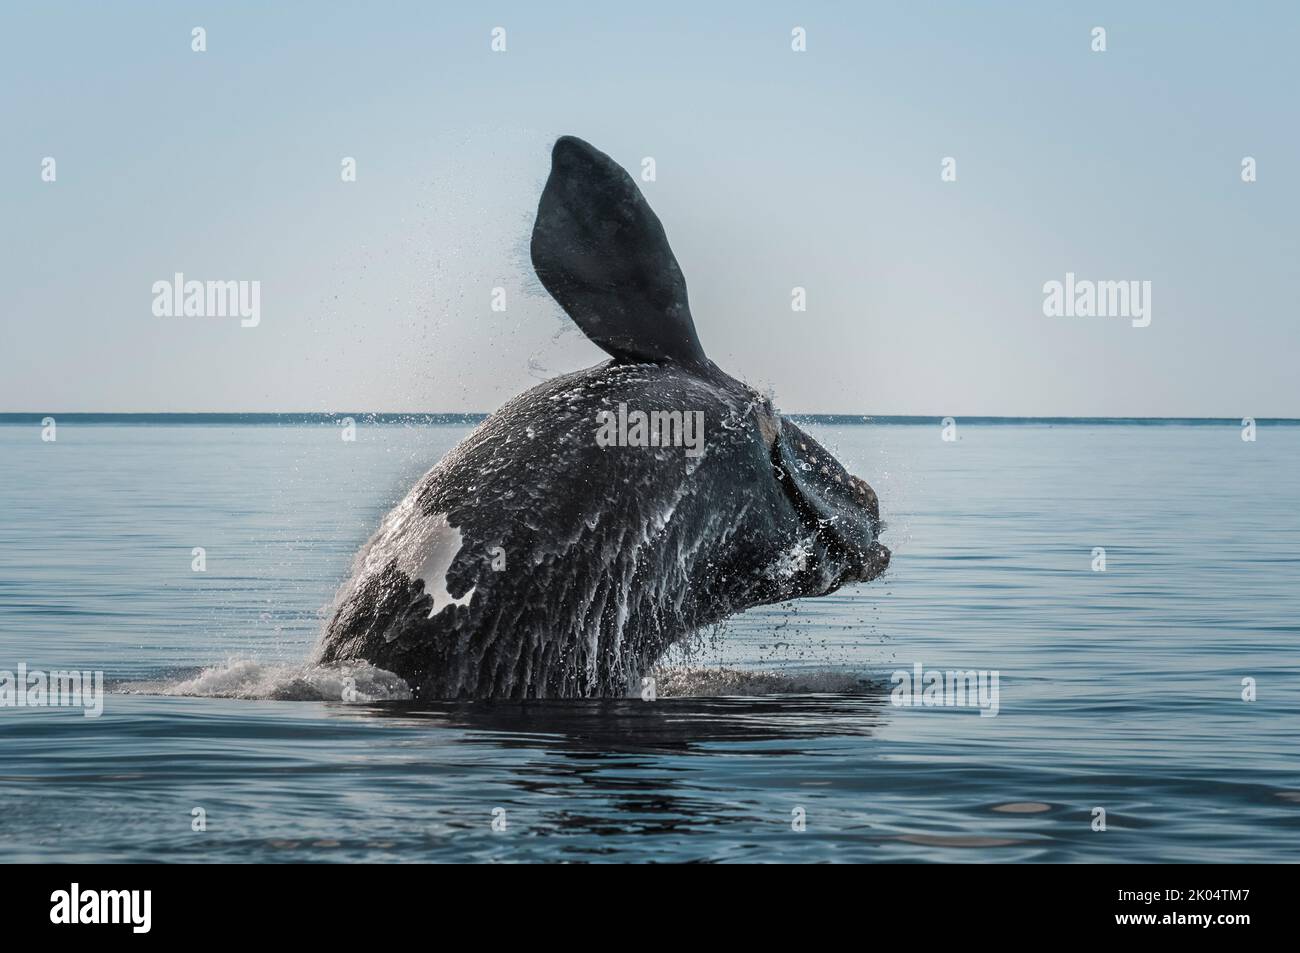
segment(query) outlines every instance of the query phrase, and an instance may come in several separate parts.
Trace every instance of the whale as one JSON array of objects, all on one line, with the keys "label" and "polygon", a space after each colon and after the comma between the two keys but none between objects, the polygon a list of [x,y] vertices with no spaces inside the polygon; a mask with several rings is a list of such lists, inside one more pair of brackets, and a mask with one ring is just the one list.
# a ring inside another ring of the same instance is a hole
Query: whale
[{"label": "whale", "polygon": [[877,494],[760,392],[722,371],[704,353],[689,305],[686,282],[660,221],[631,177],[617,162],[579,138],[564,135],[555,142],[531,237],[531,262],[544,289],[609,359],[589,369],[557,376],[508,401],[431,468],[386,516],[355,557],[349,578],[341,585],[313,658],[321,664],[363,661],[402,677],[418,700],[626,697],[639,691],[669,647],[748,608],[830,593],[880,577],[889,564]]}]

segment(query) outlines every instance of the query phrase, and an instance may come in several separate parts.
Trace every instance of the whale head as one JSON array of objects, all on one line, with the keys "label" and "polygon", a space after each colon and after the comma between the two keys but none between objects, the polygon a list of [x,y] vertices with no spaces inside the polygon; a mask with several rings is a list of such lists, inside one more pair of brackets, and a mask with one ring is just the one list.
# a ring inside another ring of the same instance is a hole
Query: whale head
[{"label": "whale head", "polygon": [[[795,590],[783,598],[828,594],[846,584],[871,581],[887,569],[891,553],[879,540],[882,525],[878,496],[867,482],[849,472],[830,452],[787,417],[779,417],[779,429],[770,446],[773,474],[788,504],[811,541],[803,571],[791,579]],[[760,423],[760,431],[768,429]]]}]

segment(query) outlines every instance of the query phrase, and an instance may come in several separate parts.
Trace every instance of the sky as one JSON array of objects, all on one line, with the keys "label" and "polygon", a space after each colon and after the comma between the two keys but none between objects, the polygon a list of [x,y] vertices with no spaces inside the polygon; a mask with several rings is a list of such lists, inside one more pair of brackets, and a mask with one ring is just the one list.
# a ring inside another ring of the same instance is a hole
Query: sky
[{"label": "sky", "polygon": [[[0,31],[0,411],[489,411],[540,380],[605,359],[543,291],[528,262],[527,243],[555,137],[577,134],[630,169],[663,222],[686,279],[699,336],[710,358],[793,413],[1073,416],[1300,416],[1297,378],[1300,175],[1300,7],[1293,3],[656,3],[648,4],[214,3],[5,4]],[[154,284],[181,272],[188,280],[260,282],[258,325],[227,316],[156,316]],[[1045,316],[1044,285],[1076,280],[1150,282],[1150,325],[1137,328],[1127,316]],[[1255,159],[1256,181],[1242,181],[1242,158]],[[806,310],[792,311],[792,289],[805,288]],[[654,158],[655,181],[639,180],[644,158]],[[194,27],[206,30],[206,51],[192,50]],[[356,160],[356,181],[342,181],[344,158]],[[1094,51],[1094,27],[1105,28],[1106,51]],[[495,27],[505,29],[505,51],[491,49]],[[504,288],[505,311],[493,310],[493,288]],[[955,181],[943,180],[944,158],[955,159]],[[796,26],[806,35],[805,51],[791,49]]]}]

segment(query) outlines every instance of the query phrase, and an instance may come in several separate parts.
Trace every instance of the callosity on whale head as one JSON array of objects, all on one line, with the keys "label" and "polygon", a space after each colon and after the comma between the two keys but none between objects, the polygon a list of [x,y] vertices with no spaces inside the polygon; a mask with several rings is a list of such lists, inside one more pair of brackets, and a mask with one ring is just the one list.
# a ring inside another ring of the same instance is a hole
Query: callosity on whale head
[{"label": "callosity on whale head", "polygon": [[832,592],[845,584],[872,580],[888,566],[889,551],[879,543],[880,513],[876,493],[752,388],[728,376],[707,359],[696,334],[683,277],[660,223],[629,176],[607,156],[576,138],[557,141],[532,237],[532,258],[540,280],[587,336],[613,356],[606,364],[553,379],[511,400],[434,467],[388,516],[357,557],[316,654],[321,662],[362,659],[403,676],[418,698],[576,697],[626,694],[669,646],[690,632],[752,606]]}]

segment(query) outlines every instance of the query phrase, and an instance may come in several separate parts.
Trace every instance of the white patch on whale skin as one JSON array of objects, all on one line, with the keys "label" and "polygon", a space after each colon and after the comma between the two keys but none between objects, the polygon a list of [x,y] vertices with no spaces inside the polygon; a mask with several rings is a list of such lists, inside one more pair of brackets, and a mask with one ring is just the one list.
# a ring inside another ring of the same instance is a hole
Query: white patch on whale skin
[{"label": "white patch on whale skin", "polygon": [[450,605],[467,606],[475,590],[475,586],[459,598],[453,598],[448,591],[446,575],[463,545],[461,531],[449,524],[446,513],[424,514],[419,509],[419,497],[428,477],[417,484],[400,503],[385,516],[379,528],[354,561],[353,577],[338,601],[340,605],[355,592],[364,579],[383,571],[391,562],[411,580],[421,579],[426,594],[433,599],[429,619]]},{"label": "white patch on whale skin", "polygon": [[441,526],[429,542],[428,554],[418,571],[411,576],[424,582],[424,592],[434,600],[427,618],[431,618],[450,605],[467,606],[477,586],[472,586],[461,598],[452,598],[447,587],[446,576],[455,557],[462,547],[462,536],[458,528],[450,527],[444,515],[440,514]]}]

